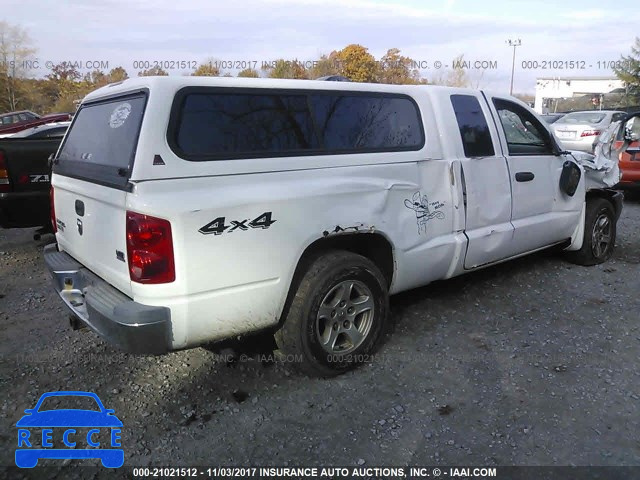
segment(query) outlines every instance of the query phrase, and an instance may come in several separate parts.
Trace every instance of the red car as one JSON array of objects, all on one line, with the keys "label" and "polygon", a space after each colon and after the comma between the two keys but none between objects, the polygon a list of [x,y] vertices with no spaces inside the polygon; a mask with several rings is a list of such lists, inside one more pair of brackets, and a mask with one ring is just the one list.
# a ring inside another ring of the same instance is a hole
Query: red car
[{"label": "red car", "polygon": [[0,115],[0,134],[7,134],[17,132],[32,127],[43,124],[55,122],[67,121],[71,119],[72,115],[68,113],[58,113],[41,116],[29,111],[17,111]]},{"label": "red car", "polygon": [[[633,130],[638,131],[640,122],[640,112],[628,116],[623,122],[617,133],[614,145],[615,150],[623,148],[625,143],[629,144],[619,155],[619,166],[622,173],[622,177],[618,187],[629,187],[640,188],[640,140],[637,139],[638,133],[633,134]],[[624,127],[632,120],[636,124],[635,129],[630,125],[628,129]],[[626,135],[634,135],[633,138],[625,138],[625,130],[627,130]]]}]

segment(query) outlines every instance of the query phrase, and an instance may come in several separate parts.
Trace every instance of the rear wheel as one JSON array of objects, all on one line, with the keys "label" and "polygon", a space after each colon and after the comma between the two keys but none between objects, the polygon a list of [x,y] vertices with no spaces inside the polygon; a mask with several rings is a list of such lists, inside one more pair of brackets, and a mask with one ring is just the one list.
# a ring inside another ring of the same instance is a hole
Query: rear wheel
[{"label": "rear wheel", "polygon": [[386,281],[378,268],[367,258],[350,252],[333,251],[320,256],[312,263],[296,288],[295,295],[285,316],[285,322],[275,336],[279,348],[287,357],[291,356],[297,366],[306,373],[317,376],[334,376],[370,360],[372,354],[381,342],[388,327],[388,290]]},{"label": "rear wheel", "polygon": [[573,263],[588,266],[599,264],[608,260],[611,256],[615,247],[616,233],[616,217],[614,207],[608,200],[601,198],[593,198],[587,202],[585,218],[585,224],[583,244],[581,249],[573,252],[567,252],[567,259]]}]

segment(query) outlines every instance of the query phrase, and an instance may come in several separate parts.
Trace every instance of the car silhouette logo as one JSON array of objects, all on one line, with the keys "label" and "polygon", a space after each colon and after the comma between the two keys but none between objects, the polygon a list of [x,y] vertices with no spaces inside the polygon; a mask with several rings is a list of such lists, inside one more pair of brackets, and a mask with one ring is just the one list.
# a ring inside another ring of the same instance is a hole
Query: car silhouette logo
[{"label": "car silhouette logo", "polygon": [[[106,409],[95,393],[80,391],[58,391],[43,394],[34,408],[25,410],[26,415],[17,422],[18,432],[18,447],[15,452],[15,463],[20,468],[34,468],[40,459],[100,459],[103,466],[109,468],[118,468],[124,464],[124,453],[120,443],[120,435],[123,424],[114,414],[114,410]],[[42,404],[54,401],[68,401],[68,399],[89,402],[91,406],[95,405],[97,409],[62,408],[46,409]],[[109,438],[107,445],[98,439],[103,428],[102,433],[108,428]],[[53,448],[54,428],[56,441],[62,440],[66,448]],[[79,433],[78,429],[87,430],[86,434]],[[83,444],[91,448],[82,448]]]}]

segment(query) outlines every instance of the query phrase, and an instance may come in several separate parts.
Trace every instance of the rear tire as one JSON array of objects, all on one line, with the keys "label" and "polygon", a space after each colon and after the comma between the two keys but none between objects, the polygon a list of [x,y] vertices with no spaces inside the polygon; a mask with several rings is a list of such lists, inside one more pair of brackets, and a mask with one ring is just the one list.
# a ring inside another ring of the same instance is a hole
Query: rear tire
[{"label": "rear tire", "polygon": [[611,257],[615,246],[616,234],[616,217],[614,207],[608,200],[601,198],[595,198],[588,200],[586,207],[584,236],[582,248],[576,251],[566,252],[566,258],[571,262],[579,265],[590,266],[603,263]]},{"label": "rear tire", "polygon": [[298,285],[294,285],[295,295],[285,315],[284,325],[275,334],[276,343],[284,355],[293,359],[297,368],[309,375],[327,377],[338,375],[372,359],[372,355],[380,344],[389,328],[388,313],[389,307],[387,282],[376,265],[365,257],[347,251],[330,251],[315,259],[308,268]]}]

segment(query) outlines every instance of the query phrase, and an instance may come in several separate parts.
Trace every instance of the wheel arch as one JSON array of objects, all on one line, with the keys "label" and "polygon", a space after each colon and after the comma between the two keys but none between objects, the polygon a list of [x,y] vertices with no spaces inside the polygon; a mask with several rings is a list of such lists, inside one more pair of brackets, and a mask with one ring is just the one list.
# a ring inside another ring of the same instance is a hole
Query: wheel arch
[{"label": "wheel arch", "polygon": [[284,306],[278,324],[278,328],[283,323],[292,301],[298,284],[313,261],[326,252],[334,250],[344,250],[364,256],[373,262],[380,270],[390,289],[395,277],[396,269],[394,246],[386,235],[378,231],[374,232],[366,231],[366,232],[332,233],[324,232],[323,237],[318,238],[310,243],[299,256],[288,290]]},{"label": "wheel arch", "polygon": [[601,198],[611,202],[614,208],[616,221],[618,220],[621,214],[623,206],[623,200],[624,196],[622,192],[606,188],[601,189],[592,189],[586,192],[586,202],[594,198]]}]

